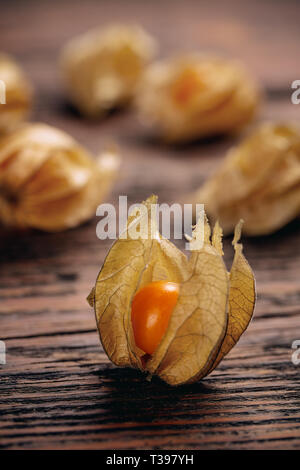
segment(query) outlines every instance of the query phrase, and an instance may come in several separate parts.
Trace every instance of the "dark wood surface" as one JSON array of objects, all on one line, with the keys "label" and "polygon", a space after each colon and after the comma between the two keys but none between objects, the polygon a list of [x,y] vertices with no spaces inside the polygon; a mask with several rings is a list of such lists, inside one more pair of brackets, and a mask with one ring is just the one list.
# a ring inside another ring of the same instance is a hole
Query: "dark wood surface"
[{"label": "dark wood surface", "polygon": [[[200,383],[173,389],[154,379],[150,384],[136,371],[116,368],[108,360],[100,346],[93,312],[85,300],[111,243],[96,239],[95,219],[80,228],[56,235],[39,233],[0,235],[0,337],[7,345],[7,364],[0,367],[0,448],[9,449],[49,448],[148,449],[300,449],[300,398],[299,383],[300,367],[291,362],[291,343],[300,337],[300,259],[299,246],[300,222],[295,221],[272,236],[244,240],[245,252],[256,274],[258,298],[254,319],[243,338],[213,374]],[[158,194],[162,203],[177,200],[188,191],[196,188],[216,167],[235,139],[211,140],[179,148],[164,146],[148,137],[131,110],[113,114],[103,121],[91,123],[80,118],[66,105],[57,67],[57,56],[62,45],[68,38],[93,26],[113,20],[132,20],[140,22],[159,39],[162,56],[179,50],[200,49],[213,51],[242,59],[259,79],[266,90],[266,99],[259,119],[299,119],[300,107],[290,103],[290,83],[299,77],[300,3],[295,1],[208,2],[190,1],[64,1],[1,2],[0,25],[0,48],[17,56],[36,86],[36,97],[33,119],[45,121],[68,131],[91,150],[97,152],[111,139],[116,140],[122,149],[123,161],[120,177],[109,199],[116,204],[119,194],[128,194],[130,203],[139,201],[154,192]],[[225,242],[226,260],[231,260],[231,246],[229,238]]]}]

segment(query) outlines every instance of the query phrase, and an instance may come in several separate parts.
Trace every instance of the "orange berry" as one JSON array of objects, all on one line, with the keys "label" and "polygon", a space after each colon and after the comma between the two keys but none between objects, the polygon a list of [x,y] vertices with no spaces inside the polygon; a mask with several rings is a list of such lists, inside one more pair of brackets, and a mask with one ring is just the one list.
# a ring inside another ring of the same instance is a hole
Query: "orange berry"
[{"label": "orange berry", "polygon": [[177,105],[181,106],[185,106],[189,104],[189,103],[194,97],[197,92],[201,88],[203,84],[201,83],[200,78],[196,72],[191,69],[187,69],[179,76],[173,85],[172,94],[173,98]]},{"label": "orange berry", "polygon": [[167,329],[170,317],[178,299],[179,291],[179,284],[167,281],[155,281],[141,288],[135,295],[132,301],[131,313],[131,317],[135,341],[137,346],[146,353],[151,355],[155,351],[162,339]]}]

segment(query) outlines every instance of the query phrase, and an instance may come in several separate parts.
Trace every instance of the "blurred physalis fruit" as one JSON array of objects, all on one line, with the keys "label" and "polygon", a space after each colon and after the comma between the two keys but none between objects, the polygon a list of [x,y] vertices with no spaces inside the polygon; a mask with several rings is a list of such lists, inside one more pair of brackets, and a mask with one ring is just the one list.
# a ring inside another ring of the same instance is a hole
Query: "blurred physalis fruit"
[{"label": "blurred physalis fruit", "polygon": [[26,119],[30,109],[32,101],[32,90],[30,85],[22,70],[16,62],[8,55],[0,53],[0,135],[15,129],[19,123]]},{"label": "blurred physalis fruit", "polygon": [[126,104],[135,93],[136,87],[145,67],[153,56],[156,48],[154,40],[139,26],[120,25],[116,24],[90,31],[70,41],[65,47],[62,53],[61,63],[67,91],[72,102],[83,114],[92,117],[96,117],[115,107]]},{"label": "blurred physalis fruit", "polygon": [[[235,344],[247,327],[252,316],[255,302],[255,283],[252,271],[244,256],[239,240],[241,233],[241,222],[237,225],[233,242],[235,253],[230,273],[227,272],[223,259],[222,242],[222,231],[219,225],[215,225],[212,235],[206,218],[199,220],[190,239],[190,257],[188,258],[169,241],[161,236],[156,225],[157,216],[156,212],[157,198],[153,196],[143,203],[144,210],[129,217],[126,230],[113,245],[107,256],[88,299],[90,305],[94,307],[100,338],[104,349],[110,360],[118,366],[137,368],[151,376],[155,374],[172,386],[197,381],[212,371]],[[141,234],[140,238],[136,237],[137,232]]]},{"label": "blurred physalis fruit", "polygon": [[47,231],[59,231],[76,226],[85,221],[94,215],[97,207],[103,200],[113,181],[119,164],[119,157],[113,152],[105,152],[95,159],[69,135],[53,127],[43,124],[38,123],[26,125],[20,129],[0,139],[0,222],[9,227],[17,227],[22,228],[31,227]]},{"label": "blurred physalis fruit", "polygon": [[204,57],[194,54],[155,63],[149,66],[138,89],[136,102],[142,121],[149,125],[154,127],[164,140],[171,142],[182,142],[213,135],[231,133],[238,131],[248,123],[253,117],[257,108],[259,97],[257,85],[239,63],[219,58],[212,58]]},{"label": "blurred physalis fruit", "polygon": [[212,220],[219,220],[225,232],[232,233],[235,225],[240,218],[244,219],[244,232],[249,235],[262,235],[271,233],[279,229],[300,214],[300,129],[292,125],[276,124],[267,123],[261,126],[249,137],[236,147],[231,149],[218,171],[196,192],[191,196],[189,202],[205,204],[205,209]]}]

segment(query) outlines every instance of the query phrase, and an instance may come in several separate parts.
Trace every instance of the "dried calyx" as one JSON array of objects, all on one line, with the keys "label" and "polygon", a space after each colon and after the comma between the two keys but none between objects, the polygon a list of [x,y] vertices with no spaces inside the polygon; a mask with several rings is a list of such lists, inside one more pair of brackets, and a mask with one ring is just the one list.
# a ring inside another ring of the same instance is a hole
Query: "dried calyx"
[{"label": "dried calyx", "polygon": [[140,85],[137,97],[137,107],[144,122],[156,128],[157,132],[166,140],[172,142],[181,142],[212,135],[236,132],[246,125],[254,116],[259,102],[259,93],[257,85],[239,63],[219,58],[213,58],[192,54],[182,57],[155,63],[149,66]]},{"label": "dried calyx", "polygon": [[60,231],[77,225],[93,216],[98,205],[106,194],[112,184],[119,162],[118,156],[113,152],[105,152],[96,160],[69,135],[53,127],[43,124],[30,124],[0,139],[0,221],[4,226],[21,228],[32,227],[47,231]]},{"label": "dried calyx", "polygon": [[[169,241],[159,234],[156,224],[156,216],[151,207],[158,199],[152,195],[144,204],[148,210],[142,214],[129,217],[126,231],[113,245],[107,256],[88,299],[89,303],[94,307],[101,341],[104,349],[111,361],[121,367],[134,367],[151,375],[155,374],[169,384],[174,385],[195,382],[210,373],[235,344],[247,326],[252,316],[255,300],[255,285],[253,273],[242,252],[242,247],[239,243],[241,224],[237,226],[233,243],[235,254],[231,270],[229,274],[224,264],[222,246],[222,232],[219,225],[215,225],[212,235],[207,220],[204,226],[204,245],[199,244],[198,234],[200,230],[199,221],[195,228],[191,242],[191,254],[189,259]],[[145,352],[136,345],[132,322],[132,301],[142,288],[156,281],[168,281],[180,285],[176,304],[171,314],[166,331],[158,345],[150,356],[145,356]],[[147,236],[137,239],[131,237],[132,232],[142,225],[148,227]]]},{"label": "dried calyx", "polygon": [[140,26],[112,24],[106,27],[90,31],[70,41],[63,50],[61,60],[62,69],[67,91],[72,102],[83,114],[92,117],[100,116],[112,108],[125,104],[133,97],[138,82],[146,66],[154,54],[156,49],[155,41]]},{"label": "dried calyx", "polygon": [[224,162],[214,176],[207,181],[201,188],[188,198],[188,202],[205,204],[206,211],[212,220],[219,220],[225,232],[229,233],[233,232],[235,225],[240,218],[244,219],[244,232],[250,235],[261,235],[271,233],[283,226],[300,214],[300,129],[294,125],[264,124],[238,146],[230,150]]},{"label": "dried calyx", "polygon": [[32,88],[22,70],[12,57],[5,54],[0,54],[0,135],[11,131],[17,127],[19,123],[25,120],[29,112],[32,101]]}]

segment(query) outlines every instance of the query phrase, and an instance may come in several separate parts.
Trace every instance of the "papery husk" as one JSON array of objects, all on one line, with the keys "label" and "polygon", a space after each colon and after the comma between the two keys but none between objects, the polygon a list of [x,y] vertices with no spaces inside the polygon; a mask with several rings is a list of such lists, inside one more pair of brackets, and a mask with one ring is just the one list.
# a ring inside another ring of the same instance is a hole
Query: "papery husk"
[{"label": "papery husk", "polygon": [[[181,282],[183,278],[183,267],[186,262],[185,256],[172,244],[167,240],[162,238],[158,232],[154,220],[151,216],[151,205],[156,203],[157,198],[153,196],[146,201],[147,212],[129,219],[125,235],[114,243],[106,258],[103,266],[97,278],[93,294],[94,298],[93,302],[100,336],[103,347],[110,359],[118,366],[130,366],[143,369],[141,357],[145,354],[135,346],[131,322],[131,301],[136,291],[141,287],[153,281],[164,279],[175,282]],[[148,230],[143,239],[134,240],[130,236],[130,231],[146,219],[148,220]],[[151,229],[151,222],[154,232],[152,240],[150,235]]]},{"label": "papery husk", "polygon": [[[156,212],[152,209],[158,200],[153,195],[144,204],[146,210],[128,218],[127,229],[113,245],[107,256],[88,299],[90,305],[94,307],[101,341],[107,355],[117,366],[137,368],[151,375],[155,374],[170,385],[176,385],[195,382],[208,374],[236,342],[247,326],[253,313],[255,295],[253,274],[242,254],[242,246],[237,243],[241,231],[239,226],[234,242],[236,253],[231,273],[227,273],[223,260],[222,241],[222,231],[217,223],[211,238],[208,222],[204,220],[204,242],[199,241],[200,221],[195,228],[190,243],[192,252],[189,259],[169,241],[159,234],[156,223]],[[180,290],[178,300],[171,316],[167,330],[160,344],[152,356],[148,357],[135,345],[131,321],[131,302],[136,292],[145,285],[157,280],[165,280],[180,283]],[[146,232],[138,239],[133,239],[129,234],[147,220]],[[239,283],[250,303],[246,304],[243,291],[239,292]],[[239,305],[241,306],[241,324],[238,323]],[[244,286],[245,277],[249,275],[249,282]],[[240,266],[248,268],[239,273]]]},{"label": "papery husk", "polygon": [[[228,320],[224,339],[217,355],[209,371],[212,372],[233,347],[237,342],[242,334],[248,326],[253,315],[256,298],[255,278],[248,262],[243,254],[243,246],[239,243],[243,222],[242,220],[236,225],[234,235],[233,244],[235,252],[234,258],[229,276],[228,311]],[[218,238],[219,250],[222,233],[218,221],[214,229],[219,233]]]},{"label": "papery husk", "polygon": [[[194,54],[155,63],[149,66],[144,76],[138,91],[136,102],[142,120],[147,124],[155,128],[157,132],[165,140],[169,142],[183,142],[213,135],[237,132],[253,119],[258,106],[260,93],[256,84],[249,75],[239,63],[219,58],[206,57]],[[176,91],[180,85],[184,86],[184,80],[188,79],[189,74],[197,79],[189,98],[178,101]]]},{"label": "papery husk", "polygon": [[197,191],[187,199],[188,202],[197,203],[203,203],[208,214],[212,220],[219,220],[225,233],[231,233],[239,219],[244,219],[244,232],[249,235],[263,235],[271,233],[279,229],[300,214],[300,132],[297,126],[267,123],[263,125],[239,145],[229,151],[225,160],[218,171]]},{"label": "papery husk", "polygon": [[103,152],[96,160],[69,135],[53,127],[43,124],[37,123],[27,125],[0,140],[0,222],[9,227],[26,228],[30,227],[48,231],[59,231],[76,226],[92,217],[95,213],[97,206],[102,202],[114,179],[119,163],[119,158],[113,151]]},{"label": "papery husk", "polygon": [[0,135],[5,134],[15,129],[23,121],[27,119],[32,103],[32,88],[23,71],[13,58],[6,54],[0,53],[0,80],[4,82],[5,86],[5,103],[0,105]]},{"label": "papery husk", "polygon": [[126,104],[134,95],[136,87],[145,67],[154,55],[156,48],[156,44],[152,37],[139,26],[133,25],[112,24],[106,27],[93,30],[73,39],[64,47],[61,58],[61,66],[66,86],[66,90],[73,104],[84,114],[90,117],[96,117],[102,115],[112,108]]}]

